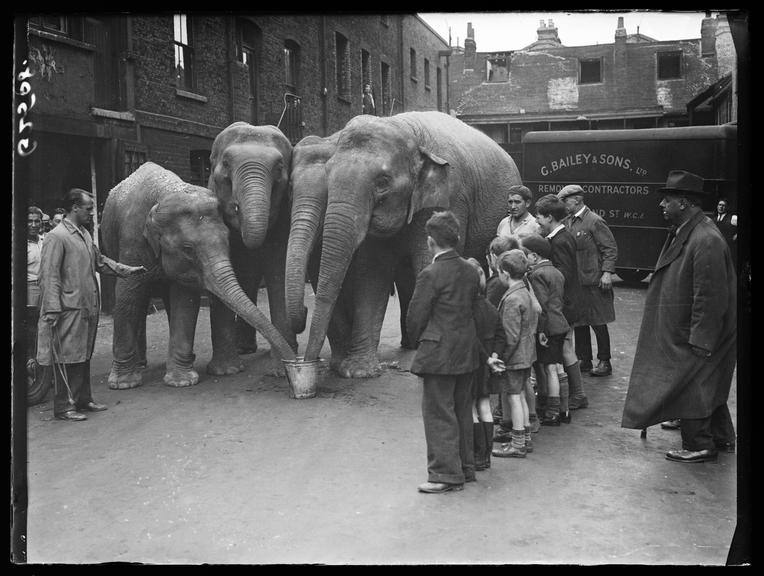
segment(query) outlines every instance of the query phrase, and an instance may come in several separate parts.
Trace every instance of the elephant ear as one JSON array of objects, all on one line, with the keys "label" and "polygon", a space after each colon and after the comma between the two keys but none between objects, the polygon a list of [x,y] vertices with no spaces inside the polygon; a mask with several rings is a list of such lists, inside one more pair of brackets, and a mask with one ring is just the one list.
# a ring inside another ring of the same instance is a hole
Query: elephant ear
[{"label": "elephant ear", "polygon": [[449,209],[450,203],[448,181],[450,166],[448,162],[420,146],[419,150],[421,161],[421,167],[419,171],[417,183],[410,201],[407,223],[410,223],[416,213],[425,208],[438,208]]},{"label": "elephant ear", "polygon": [[143,235],[148,242],[156,258],[159,258],[161,253],[161,247],[160,243],[161,233],[160,227],[156,220],[156,215],[159,205],[157,202],[151,209],[146,219]]}]

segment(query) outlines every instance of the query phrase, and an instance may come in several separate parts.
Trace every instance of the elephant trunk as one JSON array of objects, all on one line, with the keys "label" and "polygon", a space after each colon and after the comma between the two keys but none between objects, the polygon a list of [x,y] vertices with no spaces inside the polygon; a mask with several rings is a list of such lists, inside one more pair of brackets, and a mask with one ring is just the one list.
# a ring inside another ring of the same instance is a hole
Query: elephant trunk
[{"label": "elephant trunk", "polygon": [[264,163],[250,160],[239,165],[234,172],[232,180],[233,196],[239,204],[239,216],[241,227],[242,241],[247,248],[252,249],[259,247],[264,242],[268,229],[273,181],[272,167]]},{"label": "elephant trunk", "polygon": [[295,353],[282,335],[269,320],[249,298],[239,284],[230,261],[226,258],[206,263],[203,267],[205,288],[216,296],[236,314],[242,318],[264,336],[282,359],[295,360]]},{"label": "elephant trunk", "polygon": [[292,328],[296,333],[301,333],[305,330],[306,316],[306,309],[304,305],[304,295],[307,264],[316,241],[326,207],[326,197],[318,198],[311,194],[299,196],[295,194],[296,199],[292,207],[291,224],[286,259],[286,300],[288,317]]},{"label": "elephant trunk", "polygon": [[323,242],[318,284],[313,315],[305,357],[307,361],[317,359],[325,339],[331,315],[347,271],[355,251],[365,235],[365,230],[358,230],[358,224],[349,211],[348,214],[333,211],[327,212],[324,225]]}]

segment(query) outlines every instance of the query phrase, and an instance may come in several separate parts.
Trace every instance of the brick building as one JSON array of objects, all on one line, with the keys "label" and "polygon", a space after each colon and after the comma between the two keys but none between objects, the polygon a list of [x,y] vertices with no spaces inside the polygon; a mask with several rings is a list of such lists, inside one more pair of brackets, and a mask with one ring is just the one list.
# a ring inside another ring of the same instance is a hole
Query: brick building
[{"label": "brick building", "polygon": [[[707,17],[702,21],[699,39],[658,41],[640,33],[628,34],[622,16],[617,19],[613,44],[567,47],[563,45],[553,21],[540,21],[537,41],[520,50],[494,53],[477,52],[474,28],[469,24],[463,49],[457,49],[450,59],[450,97],[457,117],[483,131],[504,147],[521,166],[523,134],[533,130],[571,130],[645,128],[689,125],[688,104],[728,75],[734,76],[736,68],[735,49],[726,16]],[[707,102],[719,91],[713,91],[696,102],[693,124],[705,124],[736,120],[736,93],[729,95],[725,116]]]},{"label": "brick building", "polygon": [[278,125],[294,143],[308,134],[327,135],[343,127],[348,120],[362,111],[362,84],[371,82],[378,116],[410,110],[448,110],[448,44],[415,15],[199,14],[155,15],[30,15],[27,39],[35,105],[29,114],[37,147],[31,157],[29,189],[19,192],[50,214],[64,191],[74,186],[95,191],[100,211],[109,190],[146,160],[154,161],[192,183],[206,185],[212,140],[224,128],[234,121]]}]

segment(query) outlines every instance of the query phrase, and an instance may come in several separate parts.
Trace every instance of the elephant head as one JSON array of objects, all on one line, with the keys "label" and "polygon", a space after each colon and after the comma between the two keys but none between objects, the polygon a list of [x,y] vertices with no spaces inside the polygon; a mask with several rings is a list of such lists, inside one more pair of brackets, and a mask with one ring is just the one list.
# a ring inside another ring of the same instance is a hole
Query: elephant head
[{"label": "elephant head", "polygon": [[330,317],[353,254],[367,236],[390,238],[402,231],[413,219],[414,214],[425,208],[449,207],[449,164],[433,153],[411,127],[393,117],[358,116],[351,120],[340,133],[336,151],[326,163],[328,196],[322,241],[322,252],[315,305],[305,359],[310,360],[317,358],[325,337]]},{"label": "elephant head", "polygon": [[328,192],[325,168],[325,164],[335,151],[339,132],[327,137],[307,136],[295,145],[293,153],[290,181],[291,221],[286,260],[286,299],[288,316],[292,329],[297,333],[304,331],[307,313],[304,303],[304,289],[307,265],[321,230],[326,209]]},{"label": "elephant head", "polygon": [[235,122],[218,134],[213,144],[210,158],[211,170],[208,187],[220,200],[222,213],[226,224],[233,230],[239,232],[244,245],[250,249],[259,247],[264,241],[267,233],[277,218],[287,192],[292,151],[292,145],[284,134],[274,126],[254,126],[244,122]]},{"label": "elephant head", "polygon": [[220,215],[218,199],[205,188],[188,185],[184,191],[174,191],[163,196],[150,210],[145,222],[144,235],[164,274],[172,280],[191,287],[206,289],[220,299],[229,308],[262,333],[284,359],[294,359],[294,352],[277,329],[247,296],[239,285],[229,257],[229,232]]}]

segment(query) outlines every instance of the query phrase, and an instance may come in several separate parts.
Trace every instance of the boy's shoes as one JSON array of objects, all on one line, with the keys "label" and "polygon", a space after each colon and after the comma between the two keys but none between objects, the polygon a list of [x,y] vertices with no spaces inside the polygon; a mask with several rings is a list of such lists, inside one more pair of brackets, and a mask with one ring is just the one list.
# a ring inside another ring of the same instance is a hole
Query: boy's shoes
[{"label": "boy's shoes", "polygon": [[495,448],[492,452],[492,456],[496,457],[509,458],[525,458],[527,452],[526,448],[517,448],[511,445],[508,441],[507,443],[502,443],[499,448]]},{"label": "boy's shoes", "polygon": [[511,431],[500,426],[495,432],[493,438],[493,442],[505,443],[511,441]]},{"label": "boy's shoes", "polygon": [[545,415],[541,420],[541,426],[560,426],[561,421],[560,414],[558,413],[551,415]]},{"label": "boy's shoes", "polygon": [[585,396],[579,399],[575,398],[571,398],[569,401],[569,409],[572,410],[587,408],[589,404],[588,402],[588,398]]},{"label": "boy's shoes", "polygon": [[591,370],[590,375],[597,377],[608,376],[612,374],[612,367],[609,360],[599,360],[598,365]]},{"label": "boy's shoes", "polygon": [[560,422],[568,424],[572,423],[571,422],[571,418],[570,411],[566,411],[565,413],[561,412],[560,415]]},{"label": "boy's shoes", "polygon": [[419,485],[417,490],[424,493],[442,493],[450,491],[459,491],[463,490],[464,486],[463,484],[440,483],[434,482],[426,482]]},{"label": "boy's shoes", "polygon": [[537,417],[535,418],[531,418],[530,421],[530,429],[531,433],[538,433],[540,429],[541,423],[540,419]]}]

